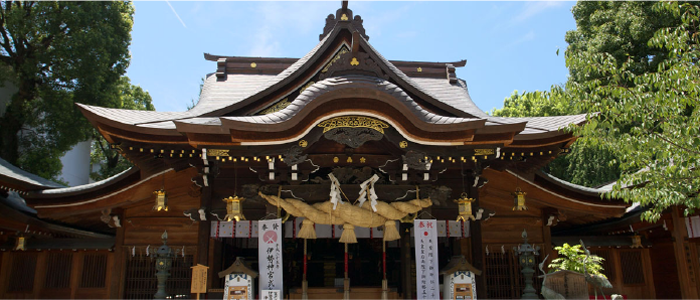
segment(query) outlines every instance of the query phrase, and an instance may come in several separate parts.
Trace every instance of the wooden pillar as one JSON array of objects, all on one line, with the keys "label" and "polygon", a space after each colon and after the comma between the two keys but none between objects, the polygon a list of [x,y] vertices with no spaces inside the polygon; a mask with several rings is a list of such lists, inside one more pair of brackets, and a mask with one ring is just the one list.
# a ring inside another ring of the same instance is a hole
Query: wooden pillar
[{"label": "wooden pillar", "polygon": [[698,294],[695,281],[697,275],[691,263],[691,258],[692,254],[689,251],[688,236],[684,220],[680,214],[680,209],[675,205],[671,210],[673,225],[673,232],[672,232],[674,251],[681,289],[681,294],[684,299],[698,299]]},{"label": "wooden pillar", "polygon": [[46,277],[47,265],[47,251],[40,251],[37,255],[37,260],[34,275],[34,284],[32,293],[32,297],[36,299],[42,298],[40,292],[44,286],[44,282]]},{"label": "wooden pillar", "polygon": [[12,261],[13,251],[3,251],[2,254],[2,261],[0,265],[1,266],[0,271],[0,298],[4,299],[11,298],[7,295],[7,291],[9,282],[9,278],[12,274],[10,273]]},{"label": "wooden pillar", "polygon": [[[543,222],[542,223],[543,245],[543,255],[546,257],[548,254],[548,261],[552,262],[551,261],[551,260],[556,258],[554,254],[554,251],[552,246],[551,235],[551,227],[546,225],[547,223],[547,216],[544,216]],[[550,263],[546,263],[545,266],[546,266]]]},{"label": "wooden pillar", "polygon": [[[215,278],[214,273],[211,268],[209,258],[211,219],[214,216],[208,216],[206,221],[200,221],[198,224],[198,238],[196,255],[194,265],[199,264],[206,265],[210,267],[207,280],[207,289],[211,288],[212,283]],[[209,186],[203,186],[200,201],[200,208],[203,207],[211,208],[212,180],[209,180]],[[192,297],[196,297],[196,295],[192,295]]]},{"label": "wooden pillar", "polygon": [[82,273],[83,260],[84,252],[80,251],[76,251],[78,252],[73,252],[70,280],[71,295],[70,298],[75,300],[77,291],[80,285]]},{"label": "wooden pillar", "polygon": [[401,255],[400,259],[401,263],[402,285],[402,293],[404,299],[413,299],[413,283],[416,279],[412,277],[411,267],[412,263],[411,258],[410,233],[408,224],[401,223],[399,229],[400,229],[401,237],[400,244],[401,242]]},{"label": "wooden pillar", "polygon": [[[124,294],[125,270],[126,264],[125,257],[125,253],[123,245],[124,239],[124,227],[118,227],[116,230],[115,243],[113,257],[113,263],[110,274],[111,274],[109,285],[109,299],[124,299]],[[123,220],[123,215],[119,215],[119,218]]]},{"label": "wooden pillar", "polygon": [[[481,220],[476,221],[470,221],[470,233],[472,261],[472,265],[477,269],[482,271],[482,275],[475,277],[477,297],[482,298],[487,298],[486,289],[486,283],[484,275],[483,244],[482,239]],[[472,207],[480,208],[479,193],[479,186],[470,185],[469,192],[469,197],[476,200],[472,203]]]}]

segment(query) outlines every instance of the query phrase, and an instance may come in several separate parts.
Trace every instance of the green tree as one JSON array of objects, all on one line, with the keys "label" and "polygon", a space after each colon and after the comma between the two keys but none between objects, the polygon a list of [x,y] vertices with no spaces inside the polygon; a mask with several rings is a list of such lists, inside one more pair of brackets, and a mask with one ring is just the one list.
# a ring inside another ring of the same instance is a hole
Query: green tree
[{"label": "green tree", "polygon": [[0,5],[0,66],[8,69],[0,80],[17,86],[19,90],[10,100],[0,121],[0,157],[28,171],[47,178],[55,177],[61,169],[60,156],[73,145],[88,138],[91,133],[91,127],[75,106],[75,102],[104,106],[114,103],[116,95],[110,95],[115,91],[118,80],[124,74],[129,62],[128,47],[130,43],[134,9],[130,2],[67,2],[3,1]]},{"label": "green tree", "polygon": [[591,255],[590,258],[586,259],[586,255],[582,249],[580,244],[571,246],[567,243],[564,243],[563,246],[558,246],[554,248],[558,253],[558,258],[555,259],[549,264],[550,272],[561,270],[567,270],[582,273],[584,272],[584,261],[586,268],[586,272],[590,274],[606,276],[600,272],[603,270],[602,265],[603,258],[595,255]]},{"label": "green tree", "polygon": [[639,59],[631,56],[621,59],[609,53],[596,53],[584,52],[567,54],[567,65],[590,75],[595,79],[582,82],[570,81],[567,85],[567,93],[580,100],[577,104],[580,110],[600,112],[592,116],[587,124],[575,132],[580,135],[590,137],[592,141],[613,150],[623,171],[620,179],[608,196],[618,197],[650,207],[643,217],[648,220],[657,220],[665,209],[673,205],[686,205],[686,214],[700,207],[700,169],[697,165],[700,161],[700,69],[697,62],[700,57],[700,8],[697,3],[657,2],[654,6],[654,13],[671,16],[680,23],[658,29],[647,44],[650,48],[663,53],[654,70],[643,73],[638,72]]},{"label": "green tree", "polygon": [[[93,130],[93,139],[91,155],[91,166],[99,165],[99,170],[95,172],[91,172],[90,177],[96,181],[108,178],[121,172],[133,166],[131,162],[124,158],[120,154],[116,149],[112,149],[106,140],[95,130]],[[124,76],[119,80],[117,87],[118,91],[117,94],[116,103],[112,103],[112,107],[125,109],[138,110],[155,110],[150,94],[137,85],[132,85],[128,77]]]},{"label": "green tree", "polygon": [[[544,171],[556,177],[573,183],[590,187],[605,184],[616,180],[619,176],[620,171],[613,153],[603,145],[589,142],[587,138],[582,138],[571,146],[571,152],[566,155],[560,156],[542,169]],[[561,86],[553,86],[550,91],[522,92],[514,91],[512,95],[504,100],[504,107],[500,109],[494,109],[490,115],[505,117],[524,117],[568,115],[581,113],[570,99]]]},{"label": "green tree", "polygon": [[[630,71],[636,74],[641,74],[656,71],[658,64],[666,58],[667,53],[649,45],[648,42],[657,30],[679,24],[680,20],[674,17],[666,11],[654,9],[655,2],[647,1],[580,1],[572,7],[572,11],[577,27],[573,30],[566,33],[565,40],[569,44],[566,51],[567,57],[584,54],[595,54],[606,53],[614,57],[619,64],[629,59]],[[584,65],[571,64],[567,62],[570,74],[569,81],[580,82],[586,82],[600,77],[599,75],[586,69]]]}]

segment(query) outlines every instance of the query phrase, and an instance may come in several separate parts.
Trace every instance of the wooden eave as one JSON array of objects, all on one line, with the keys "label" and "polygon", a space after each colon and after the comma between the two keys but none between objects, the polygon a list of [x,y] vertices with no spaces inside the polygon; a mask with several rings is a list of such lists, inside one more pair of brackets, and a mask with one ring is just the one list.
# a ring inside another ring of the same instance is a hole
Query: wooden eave
[{"label": "wooden eave", "polygon": [[528,202],[532,201],[540,204],[546,207],[550,207],[573,214],[584,214],[593,215],[603,218],[619,217],[623,215],[629,205],[620,200],[610,201],[606,201],[580,193],[576,194],[571,192],[565,194],[540,184],[540,181],[517,176],[511,171],[498,171],[491,169],[484,169],[482,176],[491,180],[479,192],[501,199],[509,199],[511,202],[513,198],[512,194],[515,190],[514,184],[517,184],[523,191],[527,193],[526,198]]},{"label": "wooden eave", "polygon": [[77,229],[65,226],[54,224],[26,214],[18,211],[10,207],[3,203],[0,203],[0,213],[3,217],[0,220],[0,228],[10,231],[15,231],[24,232],[29,225],[29,231],[62,236],[85,238],[111,238],[111,236],[99,233]]},{"label": "wooden eave", "polygon": [[[53,198],[35,199],[27,199],[28,203],[32,208],[36,209],[39,217],[56,219],[76,214],[97,213],[106,209],[111,209],[153,198],[153,191],[160,188],[163,182],[180,175],[175,172],[171,169],[168,169],[137,181],[133,181],[115,190],[90,193],[83,195],[76,195],[72,197],[64,198],[57,195]],[[196,169],[190,168],[183,172],[188,172],[187,176],[194,176],[196,173]]]}]

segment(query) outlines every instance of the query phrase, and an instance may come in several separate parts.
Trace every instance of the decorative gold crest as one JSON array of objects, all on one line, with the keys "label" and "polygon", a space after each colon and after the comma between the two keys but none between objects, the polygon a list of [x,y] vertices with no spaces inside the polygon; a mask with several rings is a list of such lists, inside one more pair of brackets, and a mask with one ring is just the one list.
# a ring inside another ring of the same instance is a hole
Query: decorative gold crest
[{"label": "decorative gold crest", "polygon": [[209,149],[208,151],[208,155],[211,156],[215,156],[219,157],[221,156],[228,157],[229,155],[229,149]]},{"label": "decorative gold crest", "polygon": [[349,52],[349,51],[344,45],[333,58],[321,71],[323,73],[327,72],[331,65],[337,61],[338,60],[339,60],[341,55]]},{"label": "decorative gold crest", "polygon": [[366,158],[362,157],[360,159],[360,163],[364,163],[363,164],[366,162]]},{"label": "decorative gold crest", "polygon": [[346,14],[342,14],[341,19],[343,21],[348,21],[348,16]]},{"label": "decorative gold crest", "polygon": [[338,163],[339,162],[339,158],[338,157],[334,157],[333,160],[334,163]]},{"label": "decorative gold crest", "polygon": [[408,146],[408,145],[407,141],[402,141],[399,143],[399,147],[402,148],[407,148]]},{"label": "decorative gold crest", "polygon": [[482,156],[491,155],[495,154],[495,150],[493,149],[474,149],[474,154],[477,156]]},{"label": "decorative gold crest", "polygon": [[422,72],[422,68],[420,67],[418,67],[417,70],[417,72],[421,73]]},{"label": "decorative gold crest", "polygon": [[257,66],[258,65],[254,62],[253,61],[250,65],[251,68],[256,68]]},{"label": "decorative gold crest", "polygon": [[324,128],[324,133],[332,129],[337,128],[367,128],[372,129],[384,134],[384,128],[388,128],[389,125],[381,121],[371,118],[367,117],[355,116],[343,116],[334,118],[322,122],[317,126]]},{"label": "decorative gold crest", "polygon": [[282,110],[288,106],[291,102],[286,98],[282,100],[262,111],[258,114],[262,115],[274,113]]},{"label": "decorative gold crest", "polygon": [[348,157],[347,159],[347,163],[352,163],[353,161],[351,157]]},{"label": "decorative gold crest", "polygon": [[359,65],[359,60],[358,62],[357,58],[353,57],[350,63],[352,66],[356,66]]},{"label": "decorative gold crest", "polygon": [[298,145],[304,148],[308,146],[308,142],[305,140],[300,140],[298,143]]}]

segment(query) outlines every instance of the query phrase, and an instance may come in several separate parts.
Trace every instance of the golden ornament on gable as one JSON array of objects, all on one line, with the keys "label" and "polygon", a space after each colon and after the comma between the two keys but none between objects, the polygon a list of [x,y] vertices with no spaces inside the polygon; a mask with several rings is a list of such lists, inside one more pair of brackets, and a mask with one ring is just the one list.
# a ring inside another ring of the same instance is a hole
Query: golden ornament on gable
[{"label": "golden ornament on gable", "polygon": [[384,132],[383,128],[387,128],[390,126],[384,122],[372,118],[357,116],[343,116],[334,118],[322,122],[317,126],[324,128],[324,133],[332,129],[337,128],[367,128],[375,130],[383,134]]}]

